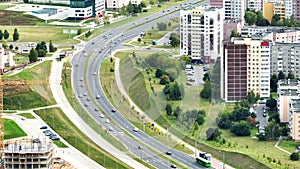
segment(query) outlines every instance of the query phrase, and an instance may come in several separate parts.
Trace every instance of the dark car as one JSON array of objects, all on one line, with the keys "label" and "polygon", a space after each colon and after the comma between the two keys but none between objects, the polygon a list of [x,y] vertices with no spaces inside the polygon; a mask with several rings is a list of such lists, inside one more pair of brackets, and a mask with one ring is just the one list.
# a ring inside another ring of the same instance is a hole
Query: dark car
[{"label": "dark car", "polygon": [[110,110],[113,112],[116,112],[116,110],[114,109]]},{"label": "dark car", "polygon": [[43,126],[41,127],[39,128],[41,129],[47,129],[47,126]]},{"label": "dark car", "polygon": [[172,152],[168,151],[167,150],[166,155],[172,155]]},{"label": "dark car", "polygon": [[57,136],[53,136],[49,138],[52,140],[59,140],[61,139]]}]

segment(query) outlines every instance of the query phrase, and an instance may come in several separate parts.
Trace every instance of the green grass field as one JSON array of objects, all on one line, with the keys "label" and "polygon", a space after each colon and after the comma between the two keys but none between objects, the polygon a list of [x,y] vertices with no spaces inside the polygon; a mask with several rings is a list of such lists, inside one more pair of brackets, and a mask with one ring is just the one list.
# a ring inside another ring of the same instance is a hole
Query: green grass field
[{"label": "green grass field", "polygon": [[49,79],[52,61],[45,61],[31,68],[26,69],[18,74],[11,76],[4,76],[2,80],[13,81],[22,81],[26,84],[14,85],[13,84],[4,86],[4,109],[17,109],[21,108],[23,110],[41,107],[48,105],[55,104],[55,101],[52,94],[51,90],[49,90]]},{"label": "green grass field", "polygon": [[9,119],[4,119],[4,139],[9,139],[16,138],[24,136],[28,136],[27,135],[13,120]]},{"label": "green grass field", "polygon": [[35,119],[35,117],[30,113],[19,113],[21,114],[17,114],[28,119]]},{"label": "green grass field", "polygon": [[60,148],[67,148],[69,147],[65,145],[62,141],[57,140],[52,142],[54,143],[54,144]]},{"label": "green grass field", "polygon": [[281,140],[280,144],[279,142],[279,147],[280,147],[290,152],[291,152],[291,153],[296,151],[296,147],[299,147],[300,145],[300,143],[298,142],[289,141],[285,140]]},{"label": "green grass field", "polygon": [[[73,27],[63,27],[43,26],[24,26],[20,27],[12,26],[1,26],[2,33],[5,29],[6,29],[10,35],[8,41],[12,41],[13,33],[14,29],[17,28],[19,35],[19,42],[38,42],[45,41],[47,44],[51,39],[53,44],[76,44],[80,42],[72,38],[77,35],[72,33],[69,37],[69,34],[63,34],[63,30],[66,29],[66,30],[73,29],[71,30],[76,30],[79,28]],[[83,33],[86,30],[81,28]]]},{"label": "green grass field", "polygon": [[[46,114],[44,110],[41,110],[35,111],[41,118],[63,138],[77,149],[98,163],[107,168],[115,169],[118,166],[119,169],[125,168],[123,169],[131,168],[119,160],[115,158],[109,153],[107,152],[97,145],[83,133],[70,121],[62,111],[61,109],[57,108],[52,108],[50,109],[46,109]],[[105,162],[104,160],[105,157]]]}]

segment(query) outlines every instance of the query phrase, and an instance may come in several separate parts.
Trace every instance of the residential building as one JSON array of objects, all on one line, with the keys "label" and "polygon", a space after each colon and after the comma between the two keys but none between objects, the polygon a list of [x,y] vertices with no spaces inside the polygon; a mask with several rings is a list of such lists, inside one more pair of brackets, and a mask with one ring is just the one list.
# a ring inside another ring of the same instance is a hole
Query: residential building
[{"label": "residential building", "polygon": [[272,74],[277,74],[281,71],[287,76],[290,72],[294,73],[294,74],[296,78],[300,78],[300,44],[298,43],[275,43],[274,47],[273,45],[272,48],[272,57],[271,70]]},{"label": "residential building", "polygon": [[259,11],[263,11],[263,0],[247,0],[246,3],[246,8],[251,9],[249,10]]},{"label": "residential building", "polygon": [[46,140],[42,141],[38,139],[34,139],[22,138],[24,139],[10,140],[5,142],[3,152],[3,156],[2,156],[5,162],[5,168],[8,169],[22,168],[39,169],[49,169],[52,163],[52,156],[54,151],[53,142],[51,141],[46,142]]},{"label": "residential building", "polygon": [[81,19],[85,19],[91,17],[96,17],[101,16],[104,14],[105,10],[105,1],[103,0],[70,0],[70,3],[69,18]]},{"label": "residential building", "polygon": [[290,99],[289,106],[289,126],[288,124],[290,131],[290,135],[295,142],[300,142],[300,99],[299,97],[296,99]]},{"label": "residential building", "polygon": [[222,88],[223,92],[221,95],[226,102],[234,102],[239,101],[246,98],[248,92],[253,91],[257,95],[264,98],[268,98],[270,94],[270,50],[271,44],[269,41],[265,40],[246,38],[232,38],[231,41],[224,43],[224,54],[221,60],[221,67],[223,80],[222,81]]},{"label": "residential building", "polygon": [[229,19],[224,21],[223,34],[223,40],[228,41],[226,40],[230,40],[231,32],[233,30],[234,30],[238,33],[241,34],[242,25],[242,21],[234,19]]},{"label": "residential building", "polygon": [[277,101],[277,107],[281,123],[286,123],[290,130],[289,134],[292,138],[294,141],[299,142],[300,140],[300,81],[295,79],[289,79],[285,80],[279,80],[278,83],[278,87],[277,92],[278,96]]},{"label": "residential building", "polygon": [[209,5],[212,7],[223,7],[223,0],[210,0],[209,3],[210,1]]},{"label": "residential building", "polygon": [[180,12],[180,55],[186,55],[190,56],[192,60],[201,60],[205,63],[213,63],[217,57],[221,55],[222,49],[221,51],[222,46],[223,36],[223,20],[224,12],[222,8],[214,7],[209,8],[200,6],[182,10]]},{"label": "residential building", "polygon": [[273,15],[278,14],[281,20],[284,20],[286,15],[286,9],[284,1],[265,1],[263,7],[263,14],[264,18],[268,19],[271,22]]},{"label": "residential building", "polygon": [[284,0],[285,8],[285,18],[290,18],[294,11],[293,12],[294,5],[293,4],[293,0]]},{"label": "residential building", "polygon": [[244,17],[246,8],[246,0],[224,0],[223,3],[224,13],[225,19],[234,19],[241,20],[243,25],[244,21]]},{"label": "residential building", "polygon": [[15,61],[14,63],[13,56],[16,55],[9,50],[5,50],[2,46],[2,44],[0,44],[0,74],[3,74],[5,66],[6,67],[10,67],[15,66]]},{"label": "residential building", "polygon": [[106,9],[111,10],[118,10],[124,6],[127,6],[129,4],[130,0],[106,0]]},{"label": "residential building", "polygon": [[289,111],[290,107],[289,106],[290,99],[295,99],[299,98],[299,96],[300,82],[297,80],[293,80],[287,79],[289,80],[279,80],[278,83],[278,87],[277,92],[278,96],[277,101],[277,107],[281,123],[288,123],[289,121]]},{"label": "residential building", "polygon": [[300,0],[293,0],[293,5],[294,9],[293,7],[293,13],[295,17],[295,18],[299,23],[300,21]]}]

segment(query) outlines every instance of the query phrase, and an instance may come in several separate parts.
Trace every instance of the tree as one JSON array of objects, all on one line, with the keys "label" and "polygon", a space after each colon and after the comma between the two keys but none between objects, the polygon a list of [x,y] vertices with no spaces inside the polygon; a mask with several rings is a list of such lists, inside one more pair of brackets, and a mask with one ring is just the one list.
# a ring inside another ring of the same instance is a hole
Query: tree
[{"label": "tree", "polygon": [[5,49],[9,48],[8,47],[7,41],[3,39],[2,42],[2,47]]},{"label": "tree", "polygon": [[180,39],[179,41],[180,38],[179,35],[178,35],[175,33],[171,33],[169,38],[171,46],[174,47],[178,47],[180,43]]},{"label": "tree", "polygon": [[129,3],[126,8],[128,13],[131,14],[133,11],[133,6],[130,0]]},{"label": "tree", "polygon": [[246,121],[242,121],[238,122],[235,122],[233,123],[231,128],[231,132],[238,136],[249,136],[251,134],[250,129],[251,129],[250,124]]},{"label": "tree", "polygon": [[19,40],[19,34],[17,28],[14,29],[13,37],[13,41],[15,41]]},{"label": "tree", "polygon": [[179,109],[181,108],[177,106],[175,110],[173,111],[173,115],[177,118],[178,117],[181,112],[182,114],[182,109]]},{"label": "tree", "polygon": [[167,116],[170,116],[172,113],[172,106],[169,104],[167,104],[166,107],[166,112]]},{"label": "tree", "polygon": [[180,60],[184,61],[186,65],[187,64],[191,64],[192,61],[190,57],[185,55],[181,55],[183,56],[180,56]]},{"label": "tree", "polygon": [[279,14],[276,14],[272,16],[271,25],[274,26],[283,26],[283,24],[280,20],[280,18]]},{"label": "tree", "polygon": [[45,57],[47,53],[47,47],[45,41],[41,41],[43,42],[37,43],[37,44],[36,48],[35,48],[38,53],[38,57]]},{"label": "tree", "polygon": [[181,90],[177,82],[175,80],[175,82],[168,84],[167,84],[163,90],[163,91],[166,96],[167,100],[181,100],[182,96]]},{"label": "tree", "polygon": [[257,17],[255,13],[256,12],[250,11],[246,11],[248,12],[245,12],[244,20],[245,18],[245,20],[248,25],[252,25],[256,23],[257,19]]},{"label": "tree", "polygon": [[251,105],[256,103],[257,102],[257,98],[254,93],[252,89],[250,92],[249,91],[246,97],[247,102]]},{"label": "tree", "polygon": [[266,138],[269,140],[273,140],[277,139],[280,135],[279,125],[273,120],[270,122],[269,122],[265,129],[266,133]]},{"label": "tree", "polygon": [[199,114],[198,115],[196,119],[196,123],[197,121],[198,125],[202,125],[204,122],[205,121],[203,116]]},{"label": "tree", "polygon": [[49,45],[49,52],[55,52],[55,49],[52,43],[52,40],[50,40]]},{"label": "tree", "polygon": [[235,37],[240,37],[240,34],[237,33],[236,30],[232,30],[231,33],[231,34],[230,38]]},{"label": "tree", "polygon": [[11,50],[13,49],[13,45],[11,43],[9,46],[10,51]]},{"label": "tree", "polygon": [[289,72],[288,75],[288,77],[286,78],[291,79],[295,79],[295,76],[293,72]]},{"label": "tree", "polygon": [[122,15],[127,15],[128,13],[126,6],[122,6],[120,9],[119,13]]},{"label": "tree", "polygon": [[200,93],[200,97],[204,99],[210,99],[211,97],[211,82],[207,80],[206,80],[204,84],[204,86],[201,92]]},{"label": "tree", "polygon": [[17,46],[15,46],[15,50],[18,51],[19,47]]},{"label": "tree", "polygon": [[268,99],[266,102],[266,106],[270,108],[271,111],[275,111],[277,107],[277,100],[275,99]]},{"label": "tree", "polygon": [[4,39],[3,38],[3,34],[1,29],[0,31],[0,40]]},{"label": "tree", "polygon": [[263,17],[263,15],[261,11],[259,11],[256,13],[257,17],[256,25],[259,26],[266,26],[270,25],[269,21]]},{"label": "tree", "polygon": [[9,34],[7,30],[5,28],[4,33],[3,35],[4,39],[8,39],[9,38]]},{"label": "tree", "polygon": [[167,27],[167,24],[163,22],[159,22],[161,23],[157,23],[158,30],[161,31],[166,31]]},{"label": "tree", "polygon": [[230,128],[232,123],[230,119],[230,114],[228,113],[223,113],[219,115],[217,119],[217,123],[219,128],[224,129],[228,129]]},{"label": "tree", "polygon": [[278,78],[276,74],[273,74],[270,80],[270,84],[271,92],[277,92],[278,84],[277,85],[278,81]]},{"label": "tree", "polygon": [[203,77],[203,79],[202,77],[203,81],[207,81],[206,80],[210,81],[210,78],[209,73],[206,72]]},{"label": "tree", "polygon": [[208,128],[210,129],[206,130],[206,136],[207,140],[212,141],[212,140],[216,140],[220,137],[221,133],[218,128]]},{"label": "tree", "polygon": [[298,161],[299,159],[299,153],[298,152],[294,152],[290,155],[290,159],[293,161]]},{"label": "tree", "polygon": [[278,80],[285,79],[285,73],[284,75],[283,71],[280,71],[278,75]]},{"label": "tree", "polygon": [[30,51],[29,56],[29,61],[32,62],[36,62],[38,57],[38,53],[33,47]]},{"label": "tree", "polygon": [[230,120],[233,121],[243,121],[241,120],[245,121],[250,115],[249,109],[244,107],[239,107],[241,108],[235,108],[230,115]]},{"label": "tree", "polygon": [[146,8],[147,6],[146,2],[145,1],[141,1],[140,6],[142,8]]},{"label": "tree", "polygon": [[164,73],[164,71],[160,69],[156,69],[155,76],[155,77],[160,78]]},{"label": "tree", "polygon": [[168,75],[166,74],[162,74],[164,75],[160,76],[160,82],[159,83],[163,85],[171,83],[170,82],[170,80]]}]

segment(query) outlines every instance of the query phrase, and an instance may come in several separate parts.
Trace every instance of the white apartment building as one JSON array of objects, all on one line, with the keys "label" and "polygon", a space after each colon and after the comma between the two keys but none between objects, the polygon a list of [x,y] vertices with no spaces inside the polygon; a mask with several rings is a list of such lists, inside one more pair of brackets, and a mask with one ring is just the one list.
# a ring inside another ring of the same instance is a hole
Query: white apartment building
[{"label": "white apartment building", "polygon": [[129,4],[130,0],[106,0],[106,9],[111,10],[118,10],[124,6],[127,6]]},{"label": "white apartment building", "polygon": [[244,38],[232,38],[230,43],[229,41],[224,44],[224,56],[221,61],[221,70],[225,71],[221,73],[223,78],[222,83],[223,95],[225,102],[232,102],[239,101],[246,98],[248,92],[252,91],[256,94],[264,98],[268,98],[270,94],[270,53],[271,43],[268,41],[258,39]]},{"label": "white apartment building", "polygon": [[94,17],[101,16],[104,14],[105,10],[105,0],[70,0],[70,6],[69,13],[68,17],[71,18],[85,19],[90,17]]},{"label": "white apartment building", "polygon": [[16,55],[8,50],[5,50],[2,46],[2,44],[0,44],[0,74],[4,74],[3,73],[5,67],[10,67],[15,66],[15,61],[14,63],[13,56]]},{"label": "white apartment building", "polygon": [[102,17],[100,16],[104,15],[105,11],[105,0],[95,0],[95,6],[94,4],[95,8],[95,16],[97,16]]},{"label": "white apartment building", "polygon": [[295,142],[299,142],[300,140],[300,99],[299,97],[296,99],[290,99],[289,104],[289,126],[288,124],[290,131],[290,135]]},{"label": "white apartment building", "polygon": [[52,4],[50,3],[55,4],[61,4],[70,5],[70,0],[28,0],[28,2],[38,3],[47,4]]},{"label": "white apartment building", "polygon": [[186,55],[190,56],[192,60],[201,60],[206,63],[214,62],[218,56],[220,56],[222,52],[223,31],[223,27],[224,9],[215,7],[208,8],[199,6],[201,7],[197,7],[183,10],[180,11],[180,55]]},{"label": "white apartment building", "polygon": [[290,18],[290,17],[293,13],[293,7],[294,3],[293,5],[293,0],[284,0],[285,2],[284,1],[285,7],[285,16],[286,18]]},{"label": "white apartment building", "polygon": [[246,8],[249,8],[250,10],[259,11],[263,11],[263,4],[264,0],[247,0],[246,3]]},{"label": "white apartment building", "polygon": [[246,0],[224,0],[223,3],[224,13],[225,19],[234,19],[241,20],[243,24],[244,22],[244,18],[246,7]]}]

